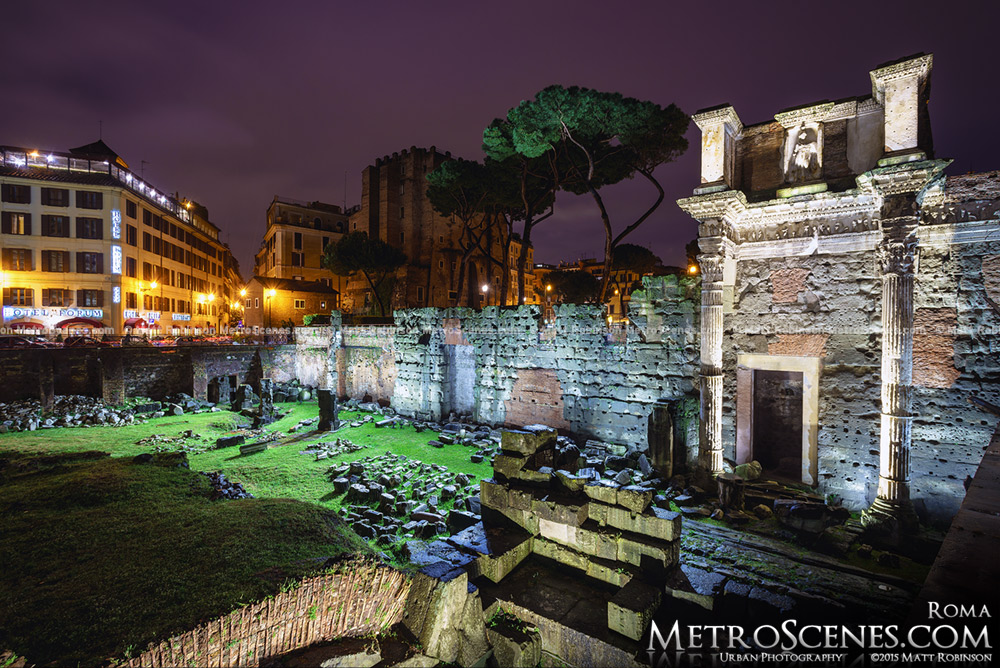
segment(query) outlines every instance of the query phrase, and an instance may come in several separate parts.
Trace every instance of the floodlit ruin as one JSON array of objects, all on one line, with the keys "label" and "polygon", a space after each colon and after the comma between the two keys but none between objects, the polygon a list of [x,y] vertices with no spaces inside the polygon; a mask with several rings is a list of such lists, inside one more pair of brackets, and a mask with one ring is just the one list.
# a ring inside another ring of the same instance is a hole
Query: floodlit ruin
[{"label": "floodlit ruin", "polygon": [[[172,438],[154,433],[135,444],[158,448],[128,460],[134,467],[161,465],[167,449],[171,471],[228,448],[230,470],[208,474],[218,503],[250,503],[252,484],[237,478],[274,467],[279,480],[318,479],[334,525],[369,542],[362,559],[317,559],[324,572],[179,634],[160,637],[121,660],[124,665],[396,665],[605,666],[696,665],[719,648],[697,644],[665,664],[663,636],[676,624],[762,625],[793,617],[811,623],[903,624],[912,610],[946,527],[964,501],[997,424],[1000,369],[1000,173],[945,176],[949,160],[935,156],[928,110],[932,57],[920,54],[870,71],[871,94],[780,111],[766,121],[745,126],[731,105],[716,106],[693,116],[701,132],[701,183],[678,205],[700,222],[698,275],[646,277],[631,299],[626,329],[610,329],[600,306],[557,305],[549,322],[537,306],[398,310],[391,325],[347,325],[335,311],[328,326],[297,328],[293,344],[0,351],[0,390],[7,432],[84,427],[127,427],[212,411],[232,420],[212,443],[198,445],[194,428]],[[982,580],[937,577],[931,570],[934,596],[974,595]],[[961,538],[949,536],[942,552],[950,571],[960,568]],[[440,463],[446,457],[483,468],[460,473]],[[311,416],[292,424],[282,420],[305,405]],[[406,437],[419,457],[393,451]],[[112,410],[139,396],[146,402]]]}]

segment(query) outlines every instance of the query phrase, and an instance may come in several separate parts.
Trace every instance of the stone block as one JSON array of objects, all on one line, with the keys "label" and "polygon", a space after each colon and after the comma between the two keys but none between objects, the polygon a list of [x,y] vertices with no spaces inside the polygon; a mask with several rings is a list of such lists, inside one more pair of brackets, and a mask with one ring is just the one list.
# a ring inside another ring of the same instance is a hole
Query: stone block
[{"label": "stone block", "polygon": [[494,459],[493,464],[493,468],[495,472],[502,475],[507,478],[515,478],[518,474],[524,468],[527,461],[525,457],[515,454],[499,454]]},{"label": "stone block", "polygon": [[512,508],[493,509],[484,505],[482,509],[482,519],[485,526],[489,528],[508,526],[509,527],[518,527],[536,536],[539,532],[539,520],[535,515],[528,511],[517,510]]},{"label": "stone block", "polygon": [[668,543],[660,541],[651,541],[635,534],[618,538],[618,560],[646,570],[657,571],[665,571],[677,563],[679,556],[679,541]]},{"label": "stone block", "polygon": [[556,430],[546,427],[533,425],[522,430],[504,430],[501,435],[501,449],[508,452],[529,456],[534,454],[541,449],[554,447],[557,436]]},{"label": "stone block", "polygon": [[577,526],[581,525],[588,519],[588,503],[577,505],[570,505],[554,501],[533,498],[531,504],[531,511],[541,520]]},{"label": "stone block", "polygon": [[541,662],[541,635],[536,628],[525,625],[511,624],[502,621],[486,628],[487,636],[493,649],[493,655],[498,665],[513,668],[533,668]]},{"label": "stone block", "polygon": [[589,560],[587,555],[558,542],[541,538],[535,538],[532,544],[532,551],[536,554],[553,560],[559,563],[586,572]]},{"label": "stone block", "polygon": [[608,628],[633,640],[639,641],[663,599],[660,590],[638,579],[633,579],[620,590],[608,603]]},{"label": "stone block", "polygon": [[491,479],[480,481],[480,497],[482,506],[498,510],[505,510],[509,505],[508,488]]},{"label": "stone block", "polygon": [[617,504],[626,508],[636,513],[641,513],[649,506],[655,493],[654,489],[634,485],[630,485],[617,490]]},{"label": "stone block", "polygon": [[598,503],[590,503],[589,508],[589,517],[602,526],[610,526],[617,529],[636,533],[667,542],[674,541],[680,537],[681,525],[681,514],[650,506],[645,513],[634,513],[626,508]]},{"label": "stone block", "polygon": [[589,498],[609,505],[613,505],[617,503],[617,486],[603,481],[595,481],[587,483],[584,487],[584,491]]}]

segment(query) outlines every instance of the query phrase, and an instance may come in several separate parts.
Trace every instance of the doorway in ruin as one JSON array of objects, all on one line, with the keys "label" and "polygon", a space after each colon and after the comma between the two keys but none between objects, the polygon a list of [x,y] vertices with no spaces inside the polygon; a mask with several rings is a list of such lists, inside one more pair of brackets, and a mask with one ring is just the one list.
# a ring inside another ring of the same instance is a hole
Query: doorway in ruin
[{"label": "doorway in ruin", "polygon": [[800,477],[802,461],[802,406],[803,378],[801,372],[785,371],[755,370],[753,376],[751,459],[759,461],[765,470],[778,477],[796,479]]},{"label": "doorway in ruin", "polygon": [[766,475],[813,485],[817,483],[817,454],[820,358],[762,355],[740,355],[737,370],[736,460],[738,464],[756,460],[760,462]]}]

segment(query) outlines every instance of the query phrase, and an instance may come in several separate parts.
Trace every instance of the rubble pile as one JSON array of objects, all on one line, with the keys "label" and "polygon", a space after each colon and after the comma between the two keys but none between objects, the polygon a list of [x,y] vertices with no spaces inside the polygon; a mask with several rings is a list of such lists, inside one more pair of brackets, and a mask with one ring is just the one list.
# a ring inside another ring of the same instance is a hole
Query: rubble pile
[{"label": "rubble pile", "polygon": [[255,498],[252,494],[245,490],[242,484],[229,481],[220,470],[219,472],[199,472],[209,478],[211,484],[213,489],[212,500],[225,499],[232,499]]},{"label": "rubble pile", "polygon": [[[426,463],[387,452],[379,456],[371,456],[352,462],[331,466],[327,473],[334,486],[334,495],[345,495],[342,511],[354,531],[364,538],[376,539],[381,546],[393,547],[399,540],[424,539],[459,530],[479,521],[479,489],[472,476],[448,471],[444,465]],[[447,512],[443,506],[450,502],[453,509]]]},{"label": "rubble pile", "polygon": [[64,427],[113,426],[123,426],[145,421],[133,407],[111,407],[100,399],[78,395],[59,395],[54,398],[52,408],[44,412],[40,401],[32,399],[5,403],[0,403],[0,433]]}]

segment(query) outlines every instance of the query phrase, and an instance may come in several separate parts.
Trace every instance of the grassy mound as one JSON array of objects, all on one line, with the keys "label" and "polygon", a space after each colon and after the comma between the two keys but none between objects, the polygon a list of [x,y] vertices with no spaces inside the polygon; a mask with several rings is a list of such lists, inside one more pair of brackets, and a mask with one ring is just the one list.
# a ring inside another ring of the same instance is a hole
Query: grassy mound
[{"label": "grassy mound", "polygon": [[284,583],[316,569],[319,559],[371,551],[369,547],[325,507],[290,499],[265,498],[212,502],[207,478],[178,465],[182,458],[175,454],[157,455],[153,464],[139,464],[126,457],[108,458],[97,453],[33,454],[4,449],[0,454],[0,645],[14,649],[35,664],[94,665],[108,657],[142,650],[148,642],[188,629],[238,606],[277,592]]}]

